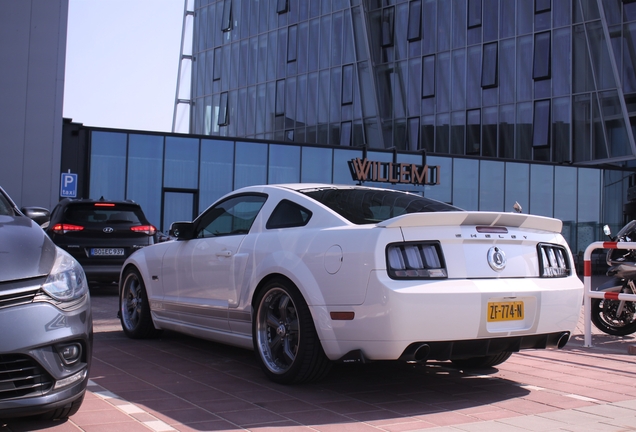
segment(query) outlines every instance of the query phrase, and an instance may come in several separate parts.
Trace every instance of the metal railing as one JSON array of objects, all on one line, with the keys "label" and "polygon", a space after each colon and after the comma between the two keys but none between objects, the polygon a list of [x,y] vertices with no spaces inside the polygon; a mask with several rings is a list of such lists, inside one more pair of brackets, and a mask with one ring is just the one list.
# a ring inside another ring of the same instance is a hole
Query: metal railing
[{"label": "metal railing", "polygon": [[599,241],[591,244],[586,248],[584,255],[584,327],[585,325],[584,344],[585,347],[592,347],[591,323],[591,299],[595,298],[599,299],[636,301],[636,294],[631,294],[612,292],[592,291],[591,280],[592,275],[591,256],[593,250],[598,249],[636,249],[636,242],[603,242]]}]

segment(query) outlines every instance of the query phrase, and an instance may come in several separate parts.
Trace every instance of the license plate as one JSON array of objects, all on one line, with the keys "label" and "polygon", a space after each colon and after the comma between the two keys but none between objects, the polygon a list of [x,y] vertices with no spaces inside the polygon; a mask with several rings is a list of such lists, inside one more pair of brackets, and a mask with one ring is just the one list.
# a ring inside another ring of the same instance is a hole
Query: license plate
[{"label": "license plate", "polygon": [[124,254],[124,249],[122,248],[92,248],[90,252],[91,256],[123,256]]},{"label": "license plate", "polygon": [[523,320],[524,318],[524,305],[523,301],[512,301],[508,302],[488,302],[487,321],[492,322],[504,321]]}]

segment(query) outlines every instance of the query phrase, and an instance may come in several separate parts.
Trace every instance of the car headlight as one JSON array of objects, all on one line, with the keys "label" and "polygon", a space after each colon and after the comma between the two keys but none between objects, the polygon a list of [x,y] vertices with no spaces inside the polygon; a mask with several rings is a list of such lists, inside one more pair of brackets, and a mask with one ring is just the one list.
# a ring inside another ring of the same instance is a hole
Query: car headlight
[{"label": "car headlight", "polygon": [[50,273],[42,287],[45,292],[56,300],[66,302],[76,300],[80,298],[88,293],[88,286],[84,272],[81,266],[71,255],[57,247],[57,255],[53,266]]}]

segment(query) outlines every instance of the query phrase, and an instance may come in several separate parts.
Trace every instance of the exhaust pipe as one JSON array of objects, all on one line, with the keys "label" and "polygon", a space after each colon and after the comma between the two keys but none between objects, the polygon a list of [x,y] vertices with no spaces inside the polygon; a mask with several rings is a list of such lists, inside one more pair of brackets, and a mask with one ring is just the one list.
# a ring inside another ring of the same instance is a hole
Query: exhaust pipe
[{"label": "exhaust pipe", "polygon": [[421,363],[426,362],[430,354],[431,350],[430,346],[427,344],[421,344],[421,345],[417,347],[413,353],[412,360],[409,361],[409,363]]},{"label": "exhaust pipe", "polygon": [[570,338],[570,333],[568,332],[563,332],[558,338],[557,343],[557,345],[556,343],[558,349],[562,349],[568,342]]}]

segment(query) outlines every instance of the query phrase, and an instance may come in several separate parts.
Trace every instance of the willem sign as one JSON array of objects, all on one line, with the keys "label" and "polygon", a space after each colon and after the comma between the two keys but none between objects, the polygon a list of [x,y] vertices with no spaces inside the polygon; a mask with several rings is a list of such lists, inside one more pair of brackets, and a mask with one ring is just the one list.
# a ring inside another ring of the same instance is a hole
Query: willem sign
[{"label": "willem sign", "polygon": [[427,185],[439,185],[439,174],[440,166],[416,165],[417,164],[370,161],[366,159],[357,158],[348,161],[353,180],[361,182],[367,181],[388,183],[395,184],[400,183],[404,184]]}]

